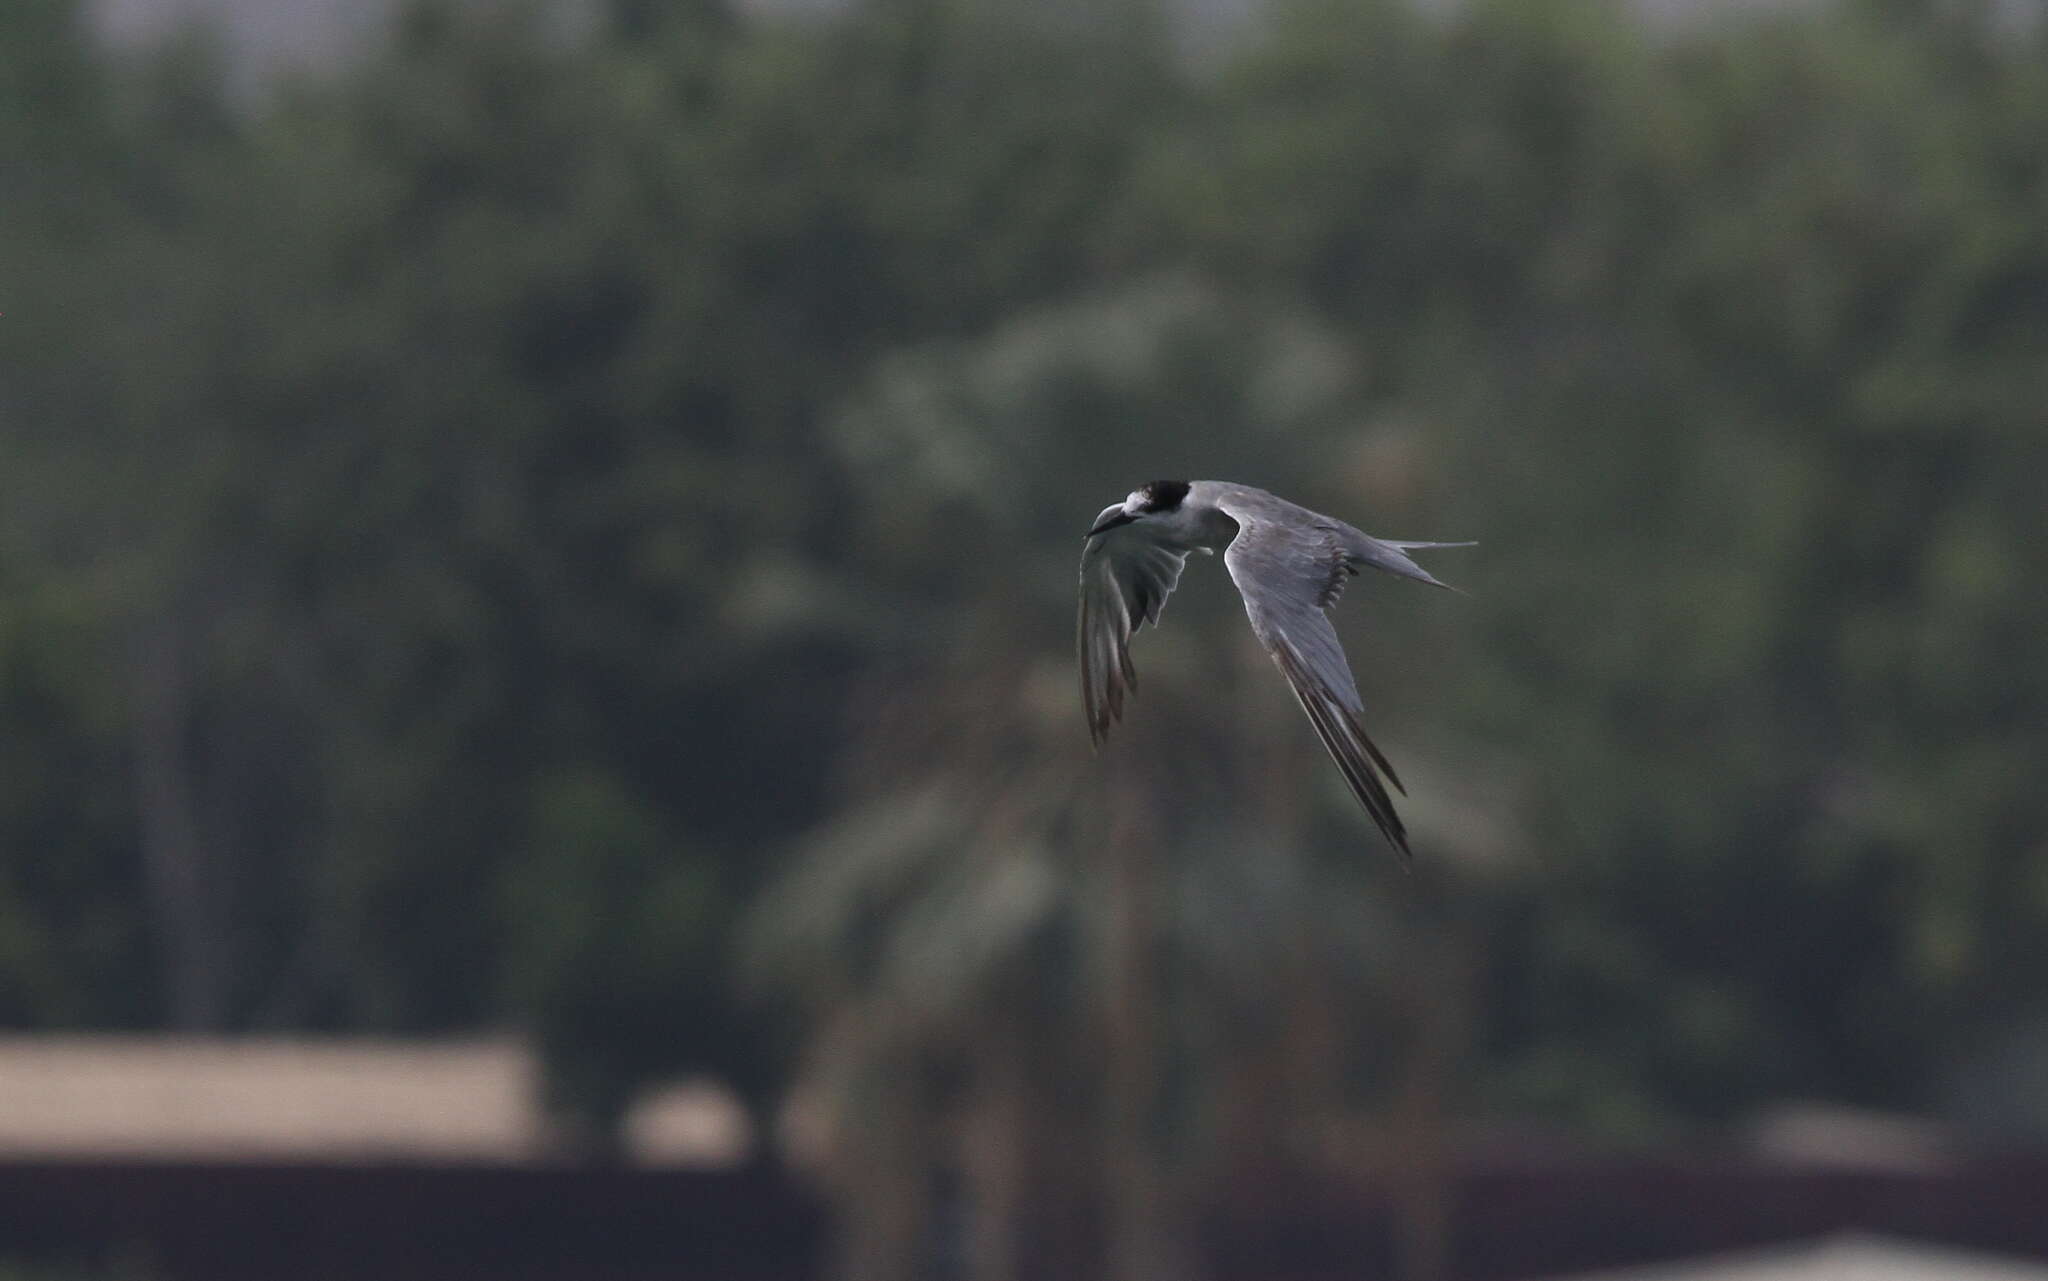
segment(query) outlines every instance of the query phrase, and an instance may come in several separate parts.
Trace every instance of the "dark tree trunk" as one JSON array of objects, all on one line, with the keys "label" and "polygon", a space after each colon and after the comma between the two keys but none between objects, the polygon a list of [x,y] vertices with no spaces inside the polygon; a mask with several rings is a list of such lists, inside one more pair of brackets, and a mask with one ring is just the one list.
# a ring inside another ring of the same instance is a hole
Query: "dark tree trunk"
[{"label": "dark tree trunk", "polygon": [[190,635],[175,609],[145,622],[130,643],[138,823],[149,910],[163,958],[168,1020],[175,1029],[192,1032],[221,1030],[226,1021],[228,966],[217,880],[201,829],[191,742],[194,700]]}]

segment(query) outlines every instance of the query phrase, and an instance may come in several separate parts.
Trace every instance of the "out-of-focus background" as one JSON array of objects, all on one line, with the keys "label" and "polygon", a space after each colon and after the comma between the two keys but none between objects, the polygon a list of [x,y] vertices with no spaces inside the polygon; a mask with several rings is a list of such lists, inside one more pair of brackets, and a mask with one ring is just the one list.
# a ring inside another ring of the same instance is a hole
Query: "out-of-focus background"
[{"label": "out-of-focus background", "polygon": [[[562,4],[13,0],[0,8],[0,1276],[16,1281],[170,1278],[1366,1278],[1501,1281],[1775,1246],[1686,1276],[1972,1275],[1979,1253],[2048,1256],[2048,19],[2029,0],[1734,3],[585,0]],[[1159,476],[1254,482],[1394,538],[1481,540],[1430,562],[1469,596],[1361,579],[1337,610],[1377,737],[1406,780],[1417,866],[1406,876],[1343,791],[1213,563],[1197,563],[1137,656],[1145,688],[1107,748],[1090,754],[1070,654],[1080,537],[1096,510]]]}]

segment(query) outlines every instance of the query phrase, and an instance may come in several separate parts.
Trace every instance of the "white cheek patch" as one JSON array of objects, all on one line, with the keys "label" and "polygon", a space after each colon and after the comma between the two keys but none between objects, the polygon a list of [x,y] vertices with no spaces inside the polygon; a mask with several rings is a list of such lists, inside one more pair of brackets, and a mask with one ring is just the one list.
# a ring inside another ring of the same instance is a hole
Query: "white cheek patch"
[{"label": "white cheek patch", "polygon": [[1137,512],[1145,505],[1145,496],[1143,491],[1132,491],[1128,496],[1124,505],[1127,511]]}]

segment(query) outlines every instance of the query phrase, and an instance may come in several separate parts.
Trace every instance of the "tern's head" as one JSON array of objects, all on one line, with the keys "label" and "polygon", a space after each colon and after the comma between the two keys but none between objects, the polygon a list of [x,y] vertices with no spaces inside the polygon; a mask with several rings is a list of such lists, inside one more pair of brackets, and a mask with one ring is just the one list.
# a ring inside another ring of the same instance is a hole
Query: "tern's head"
[{"label": "tern's head", "polygon": [[1178,512],[1190,489],[1190,482],[1164,480],[1151,482],[1130,493],[1123,503],[1106,508],[1099,514],[1089,533],[1093,535],[1114,527],[1150,517]]}]

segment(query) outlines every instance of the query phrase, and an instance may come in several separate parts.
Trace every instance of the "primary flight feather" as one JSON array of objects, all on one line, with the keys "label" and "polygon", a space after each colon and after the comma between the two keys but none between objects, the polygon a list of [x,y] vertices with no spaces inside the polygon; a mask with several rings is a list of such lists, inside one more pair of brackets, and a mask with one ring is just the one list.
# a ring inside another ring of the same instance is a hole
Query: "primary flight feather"
[{"label": "primary flight feather", "polygon": [[1412,550],[1473,544],[1383,540],[1254,487],[1214,481],[1155,481],[1133,492],[1124,502],[1104,509],[1088,533],[1081,562],[1078,642],[1084,707],[1092,738],[1099,747],[1137,682],[1129,650],[1132,633],[1143,623],[1155,623],[1191,552],[1223,549],[1225,564],[1245,603],[1252,629],[1284,676],[1355,796],[1405,862],[1411,858],[1404,828],[1385,785],[1404,791],[1396,773],[1361,727],[1362,703],[1327,611],[1361,564],[1444,588],[1406,554]]}]

